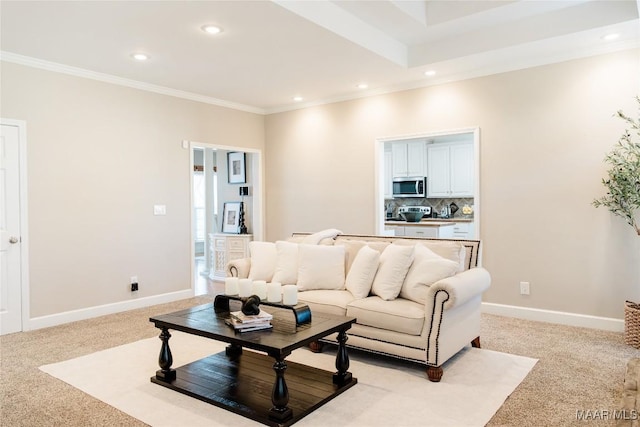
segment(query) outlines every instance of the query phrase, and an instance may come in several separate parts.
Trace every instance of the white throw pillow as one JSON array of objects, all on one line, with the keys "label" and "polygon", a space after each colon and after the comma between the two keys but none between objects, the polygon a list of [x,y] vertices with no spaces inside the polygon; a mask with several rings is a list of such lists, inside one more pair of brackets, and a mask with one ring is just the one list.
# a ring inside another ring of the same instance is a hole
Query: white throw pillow
[{"label": "white throw pillow", "polygon": [[250,259],[251,259],[249,275],[248,278],[252,280],[260,280],[271,281],[275,269],[277,257],[277,252],[275,243],[271,242],[255,241],[251,241],[249,244]]},{"label": "white throw pillow", "polygon": [[277,257],[276,264],[272,281],[281,283],[282,284],[296,284],[297,280],[298,266],[298,244],[284,241],[277,241],[276,243]]},{"label": "white throw pillow", "polygon": [[399,294],[404,280],[413,260],[413,255],[414,247],[392,244],[385,248],[380,257],[380,263],[372,285],[372,293],[378,296],[384,300],[394,300]]},{"label": "white throw pillow", "polygon": [[340,245],[345,247],[346,255],[346,272],[349,272],[357,254],[363,246],[368,246],[373,249],[380,253],[391,243],[382,241],[374,241],[370,242],[359,240],[340,240],[335,243],[336,246]]},{"label": "white throw pillow", "polygon": [[336,290],[342,290],[345,286],[345,254],[344,247],[335,246],[300,244],[298,248],[298,262],[297,285],[300,291],[325,289]]},{"label": "white throw pillow", "polygon": [[346,278],[345,286],[347,290],[351,292],[356,299],[366,298],[369,294],[379,265],[380,256],[380,252],[367,246],[363,246],[357,253]]},{"label": "white throw pillow", "polygon": [[309,235],[305,237],[302,241],[302,243],[309,244],[315,244],[315,245],[323,243],[327,239],[331,242],[328,244],[333,244],[333,240],[337,235],[342,234],[342,231],[335,229],[327,229]]},{"label": "white throw pillow", "polygon": [[[433,239],[426,242],[419,242],[428,248],[438,255],[450,260],[457,262],[459,266],[457,271],[460,272],[465,270],[466,251],[466,247],[460,242],[449,240],[441,240]],[[404,245],[415,245],[417,241],[404,239],[398,239],[393,243]]]},{"label": "white throw pillow", "polygon": [[457,272],[459,266],[457,262],[445,258],[437,254],[422,244],[416,244],[414,250],[414,260],[406,276],[400,292],[400,297],[414,301],[422,304],[426,303],[429,286],[440,280],[453,275]]}]

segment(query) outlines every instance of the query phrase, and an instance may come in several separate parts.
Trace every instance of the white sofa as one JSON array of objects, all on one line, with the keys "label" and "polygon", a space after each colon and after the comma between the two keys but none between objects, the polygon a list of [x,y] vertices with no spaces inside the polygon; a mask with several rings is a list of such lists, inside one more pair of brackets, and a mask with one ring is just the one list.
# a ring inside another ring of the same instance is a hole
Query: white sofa
[{"label": "white sofa", "polygon": [[[298,284],[298,301],[308,304],[312,313],[327,313],[356,317],[358,322],[349,330],[347,346],[425,364],[428,377],[431,381],[440,381],[443,373],[442,365],[467,345],[480,346],[480,310],[482,293],[490,286],[491,278],[485,269],[477,267],[480,241],[338,234],[335,238],[318,239],[319,233],[294,233],[289,240],[277,242],[251,242],[250,247],[251,258],[231,260],[227,265],[227,276]],[[310,346],[315,351],[320,351],[322,347],[320,343]],[[322,342],[336,342],[335,336],[330,336]]]}]

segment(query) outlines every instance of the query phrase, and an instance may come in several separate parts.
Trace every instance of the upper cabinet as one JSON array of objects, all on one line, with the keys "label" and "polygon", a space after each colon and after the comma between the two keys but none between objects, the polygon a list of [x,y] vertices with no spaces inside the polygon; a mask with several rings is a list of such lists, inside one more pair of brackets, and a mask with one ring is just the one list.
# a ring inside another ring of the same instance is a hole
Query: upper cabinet
[{"label": "upper cabinet", "polygon": [[425,159],[425,143],[423,139],[419,141],[395,142],[391,143],[393,177],[426,176]]},{"label": "upper cabinet", "polygon": [[393,177],[392,173],[393,165],[393,158],[392,151],[391,147],[386,146],[384,150],[384,198],[389,199],[393,197],[392,193],[393,189],[392,182]]},{"label": "upper cabinet", "polygon": [[449,198],[456,197],[474,197],[474,153],[473,144],[467,142],[453,143],[438,143],[427,145],[427,197],[445,197]]}]

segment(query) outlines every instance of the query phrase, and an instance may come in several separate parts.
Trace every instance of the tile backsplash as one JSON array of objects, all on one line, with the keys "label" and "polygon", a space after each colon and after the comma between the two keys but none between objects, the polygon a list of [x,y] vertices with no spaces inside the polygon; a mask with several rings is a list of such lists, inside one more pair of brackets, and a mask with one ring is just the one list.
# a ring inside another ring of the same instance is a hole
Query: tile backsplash
[{"label": "tile backsplash", "polygon": [[442,207],[454,203],[460,208],[452,217],[457,218],[461,217],[468,218],[472,218],[474,214],[468,215],[462,215],[462,207],[466,205],[473,207],[474,203],[474,198],[407,198],[385,199],[385,206],[386,212],[392,212],[391,216],[394,217],[398,216],[397,210],[399,206],[432,206],[432,212],[440,213]]}]

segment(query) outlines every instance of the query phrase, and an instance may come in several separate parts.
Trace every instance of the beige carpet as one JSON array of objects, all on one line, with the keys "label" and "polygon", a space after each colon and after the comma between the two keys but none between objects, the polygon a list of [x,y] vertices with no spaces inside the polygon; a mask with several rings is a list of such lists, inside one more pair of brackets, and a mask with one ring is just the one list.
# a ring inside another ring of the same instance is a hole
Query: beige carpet
[{"label": "beige carpet", "polygon": [[[536,363],[536,359],[481,349],[468,348],[445,365],[445,374],[441,383],[435,384],[425,379],[424,371],[421,367],[388,359],[381,359],[362,353],[351,354],[351,371],[358,380],[358,384],[296,424],[302,426],[323,426],[330,425],[353,426],[484,426]],[[156,369],[160,342],[159,338],[150,338],[58,363],[42,366],[41,370],[152,426],[256,426],[255,422],[152,383],[149,379]],[[175,366],[179,366],[225,349],[225,344],[173,331],[171,343]],[[331,347],[325,353],[315,354],[306,349],[297,350],[286,359],[334,371],[335,353]]]}]

